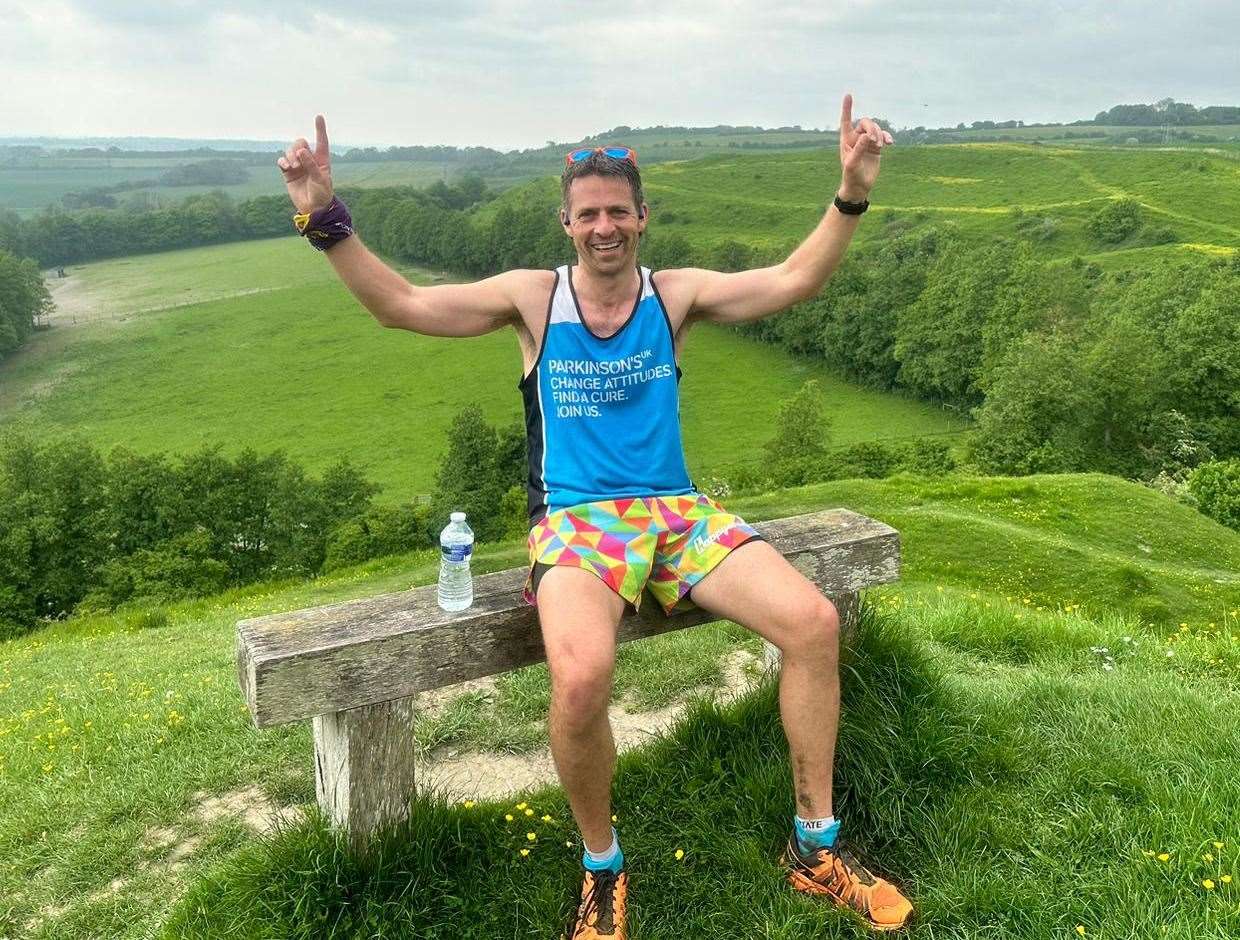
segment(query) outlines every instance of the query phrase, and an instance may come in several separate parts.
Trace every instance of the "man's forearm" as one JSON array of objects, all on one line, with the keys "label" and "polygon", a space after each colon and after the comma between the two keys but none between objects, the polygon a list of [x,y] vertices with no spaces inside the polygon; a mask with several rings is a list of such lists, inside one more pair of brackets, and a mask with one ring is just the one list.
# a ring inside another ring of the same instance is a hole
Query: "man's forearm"
[{"label": "man's forearm", "polygon": [[328,249],[325,254],[340,278],[358,301],[380,322],[387,325],[394,321],[396,313],[406,305],[414,287],[367,248],[355,234]]},{"label": "man's forearm", "polygon": [[[802,285],[802,292],[807,298],[816,295],[840,264],[860,222],[861,216],[841,213],[834,205],[830,205],[817,227],[784,262],[784,269]],[[860,202],[866,199],[864,195],[846,193],[841,189],[840,198],[850,202]]]}]

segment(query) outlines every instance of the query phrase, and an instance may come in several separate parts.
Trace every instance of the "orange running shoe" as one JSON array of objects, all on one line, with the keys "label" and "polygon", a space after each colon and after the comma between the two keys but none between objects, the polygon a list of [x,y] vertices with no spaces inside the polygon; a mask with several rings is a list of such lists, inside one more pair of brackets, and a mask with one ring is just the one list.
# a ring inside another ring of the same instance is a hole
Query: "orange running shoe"
[{"label": "orange running shoe", "polygon": [[582,891],[582,898],[573,922],[566,935],[567,940],[626,940],[625,917],[627,898],[627,873],[623,871],[618,873],[607,870],[595,872],[586,869]]},{"label": "orange running shoe", "polygon": [[797,890],[808,894],[828,896],[837,904],[858,912],[874,930],[893,931],[906,926],[913,911],[911,903],[889,882],[874,875],[856,860],[847,849],[837,845],[829,849],[819,849],[807,857],[800,853],[795,834],[790,839],[782,861],[788,871],[788,881]]}]

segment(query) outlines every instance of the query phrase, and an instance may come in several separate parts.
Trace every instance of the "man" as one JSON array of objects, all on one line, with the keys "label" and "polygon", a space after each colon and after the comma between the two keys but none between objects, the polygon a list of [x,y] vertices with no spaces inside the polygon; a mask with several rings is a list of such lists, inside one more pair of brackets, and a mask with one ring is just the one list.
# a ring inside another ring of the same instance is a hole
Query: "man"
[{"label": "man", "polygon": [[733,274],[686,268],[652,274],[637,264],[638,242],[650,219],[633,150],[623,147],[587,148],[568,154],[562,177],[561,222],[577,253],[577,264],[550,271],[512,270],[469,285],[411,286],[364,247],[332,190],[326,122],[317,117],[315,150],[299,138],[278,162],[297,212],[297,228],[321,249],[351,292],[384,325],[436,336],[477,336],[509,325],[516,330],[524,361],[522,382],[529,445],[530,563],[525,599],[537,605],[553,686],[549,726],[552,754],[585,845],[582,897],[569,937],[624,939],[628,881],[609,802],[616,754],[607,716],[619,620],[647,588],[666,612],[693,604],[754,630],[781,650],[780,710],[791,754],[797,812],[783,861],[792,887],[851,908],[878,930],[904,926],[912,907],[891,884],[869,873],[838,841],[839,824],[832,813],[832,767],[839,708],[837,612],[827,598],[742,520],[695,490],[686,471],[680,438],[677,358],[690,327],[699,320],[732,325],[769,316],[816,295],[843,258],[878,174],[881,150],[893,139],[869,118],[853,124],[851,96],[844,96],[839,145],[843,179],[833,204],[810,236],[780,265]]}]

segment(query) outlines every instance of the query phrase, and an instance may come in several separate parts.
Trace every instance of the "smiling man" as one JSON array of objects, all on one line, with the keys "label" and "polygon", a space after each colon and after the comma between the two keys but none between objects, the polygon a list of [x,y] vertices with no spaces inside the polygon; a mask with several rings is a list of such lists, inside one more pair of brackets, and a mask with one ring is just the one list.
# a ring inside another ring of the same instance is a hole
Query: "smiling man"
[{"label": "smiling man", "polygon": [[384,325],[436,336],[474,336],[512,326],[520,343],[529,458],[530,566],[524,597],[537,606],[552,682],[549,728],[553,757],[585,845],[582,895],[568,937],[624,939],[628,878],[610,807],[615,749],[608,718],[618,625],[626,609],[639,607],[645,591],[668,613],[695,605],[758,633],[781,650],[780,709],[790,749],[796,807],[782,864],[793,888],[852,909],[877,930],[894,930],[907,923],[912,907],[894,886],[868,871],[841,842],[832,804],[832,767],[839,713],[838,616],[833,604],[746,523],[694,488],[686,468],[679,429],[679,353],[694,322],[736,324],[770,316],[818,293],[844,256],[878,175],[881,150],[893,140],[870,118],[853,123],[851,95],[844,97],[840,129],[841,186],[819,225],[787,259],[772,267],[732,273],[687,268],[653,273],[638,264],[638,243],[650,220],[634,151],[626,147],[584,148],[565,156],[560,221],[576,252],[577,262],[551,271],[514,270],[471,284],[414,287],[380,261],[354,234],[347,210],[333,194],[326,123],[317,117],[315,149],[299,138],[278,161],[295,208],[297,227],[329,260],[350,291]]}]

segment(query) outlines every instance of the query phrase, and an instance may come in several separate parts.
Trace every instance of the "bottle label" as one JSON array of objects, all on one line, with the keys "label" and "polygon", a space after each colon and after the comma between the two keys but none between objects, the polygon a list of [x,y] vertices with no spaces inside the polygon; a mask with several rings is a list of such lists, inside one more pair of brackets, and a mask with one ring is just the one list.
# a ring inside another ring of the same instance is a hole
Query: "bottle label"
[{"label": "bottle label", "polygon": [[471,543],[467,545],[459,545],[441,546],[441,551],[443,560],[457,563],[467,561],[472,554],[473,547]]}]

